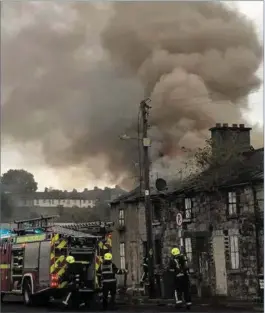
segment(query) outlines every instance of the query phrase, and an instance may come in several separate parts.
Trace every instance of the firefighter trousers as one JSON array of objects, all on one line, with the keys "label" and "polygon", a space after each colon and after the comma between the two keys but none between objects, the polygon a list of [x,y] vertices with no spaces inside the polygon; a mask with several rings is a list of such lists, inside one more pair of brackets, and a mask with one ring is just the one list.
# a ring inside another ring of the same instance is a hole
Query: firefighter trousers
[{"label": "firefighter trousers", "polygon": [[[114,282],[103,282],[102,290],[103,296],[103,308],[106,309],[109,305],[112,307],[114,307],[115,303],[117,287],[116,285],[116,281],[112,281]],[[108,297],[110,293],[110,304],[108,301]]]},{"label": "firefighter trousers", "polygon": [[183,276],[176,277],[175,282],[175,297],[176,303],[180,303],[183,299],[184,297],[184,301],[189,305],[191,304],[191,300],[190,283],[189,278],[187,275],[183,275]]},{"label": "firefighter trousers", "polygon": [[146,271],[144,271],[141,278],[140,283],[142,287],[147,280],[148,276],[148,272]]}]

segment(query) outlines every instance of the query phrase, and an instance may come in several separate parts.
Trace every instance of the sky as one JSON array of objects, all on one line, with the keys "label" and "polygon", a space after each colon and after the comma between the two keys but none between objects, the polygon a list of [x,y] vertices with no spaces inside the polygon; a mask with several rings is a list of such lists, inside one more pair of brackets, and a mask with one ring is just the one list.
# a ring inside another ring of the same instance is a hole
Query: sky
[{"label": "sky", "polygon": [[[1,173],[5,172],[9,169],[16,168],[22,168],[34,174],[36,181],[38,182],[39,190],[42,190],[46,187],[50,187],[68,189],[76,188],[76,186],[70,186],[68,182],[67,186],[62,184],[62,178],[59,180],[56,172],[49,168],[37,158],[28,158],[21,154],[10,146],[6,145],[2,150],[1,157]],[[252,19],[255,23],[261,38],[263,39],[263,1],[238,1],[231,4],[238,6],[239,10]],[[263,125],[263,85],[260,90],[250,95],[249,100],[249,105],[252,111],[247,113],[247,118],[250,124],[258,123],[259,125]],[[86,188],[93,188],[94,186],[103,187],[107,184],[104,181],[96,180],[91,181],[87,180],[81,174],[82,180],[79,184],[79,189]],[[260,77],[263,77],[263,68],[260,68],[259,73]],[[72,180],[76,182],[76,179]]]}]

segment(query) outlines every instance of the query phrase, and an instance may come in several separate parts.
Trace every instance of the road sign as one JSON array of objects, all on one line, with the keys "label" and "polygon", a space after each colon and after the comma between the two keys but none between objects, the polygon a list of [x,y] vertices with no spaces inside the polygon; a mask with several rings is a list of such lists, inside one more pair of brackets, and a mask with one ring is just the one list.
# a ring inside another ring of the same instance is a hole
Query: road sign
[{"label": "road sign", "polygon": [[183,218],[181,213],[177,213],[176,218],[177,227],[178,226],[182,226]]}]

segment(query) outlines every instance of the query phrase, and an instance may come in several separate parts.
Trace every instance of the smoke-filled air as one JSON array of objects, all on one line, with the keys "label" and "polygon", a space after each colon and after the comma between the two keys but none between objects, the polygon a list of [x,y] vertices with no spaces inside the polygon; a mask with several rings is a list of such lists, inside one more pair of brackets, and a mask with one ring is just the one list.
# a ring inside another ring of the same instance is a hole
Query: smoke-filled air
[{"label": "smoke-filled air", "polygon": [[[137,140],[121,141],[119,135],[137,136],[138,111],[140,101],[147,97],[151,98],[150,125],[152,168],[154,172],[175,175],[181,163],[186,157],[182,147],[192,150],[203,145],[209,134],[208,129],[216,123],[244,123],[241,109],[247,109],[247,96],[261,85],[256,72],[262,61],[262,50],[254,25],[239,13],[218,2],[120,2],[107,4],[39,2],[14,2],[2,4],[2,129],[3,143],[14,145],[28,145],[31,154],[43,159],[49,167],[55,168],[64,180],[71,178],[64,174],[68,172],[77,187],[79,177],[103,178],[110,183],[119,183],[128,187],[133,181],[132,177],[138,176],[138,163]],[[256,133],[255,139],[258,145],[259,137]]]}]

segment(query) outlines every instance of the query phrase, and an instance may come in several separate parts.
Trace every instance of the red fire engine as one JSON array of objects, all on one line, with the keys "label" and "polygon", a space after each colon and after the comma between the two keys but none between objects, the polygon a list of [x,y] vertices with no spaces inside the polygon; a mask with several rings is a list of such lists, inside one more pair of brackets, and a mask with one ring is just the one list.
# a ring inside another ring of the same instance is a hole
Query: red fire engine
[{"label": "red fire engine", "polygon": [[110,234],[113,223],[93,222],[74,224],[66,224],[62,227],[53,223],[54,216],[50,216],[14,222],[18,225],[10,235],[0,239],[1,302],[5,295],[11,294],[16,295],[22,295],[26,305],[31,305],[35,303],[47,303],[51,297],[55,299],[62,298],[69,292],[68,286],[67,265],[65,261],[68,255],[74,256],[76,263],[80,264],[81,281],[78,285],[78,292],[83,298],[88,299],[88,295],[93,295],[99,291],[96,272],[100,264],[102,254],[111,250],[111,236]]}]

